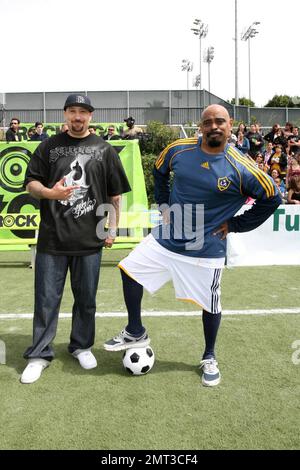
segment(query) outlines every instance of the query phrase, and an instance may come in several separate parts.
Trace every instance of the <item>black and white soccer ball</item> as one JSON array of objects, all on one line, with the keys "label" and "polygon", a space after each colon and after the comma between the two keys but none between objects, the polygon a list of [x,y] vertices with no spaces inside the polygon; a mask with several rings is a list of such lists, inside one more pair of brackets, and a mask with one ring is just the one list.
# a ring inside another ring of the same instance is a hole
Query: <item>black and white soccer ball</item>
[{"label": "black and white soccer ball", "polygon": [[149,372],[152,368],[154,364],[155,358],[153,349],[149,346],[142,348],[130,348],[125,351],[123,355],[123,363],[124,367],[130,374],[135,375],[143,375]]}]

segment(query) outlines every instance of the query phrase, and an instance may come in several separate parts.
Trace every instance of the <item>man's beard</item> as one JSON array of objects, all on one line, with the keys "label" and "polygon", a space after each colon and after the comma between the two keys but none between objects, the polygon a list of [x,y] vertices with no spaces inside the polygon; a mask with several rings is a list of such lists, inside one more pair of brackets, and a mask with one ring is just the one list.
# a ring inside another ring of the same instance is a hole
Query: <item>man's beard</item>
[{"label": "man's beard", "polygon": [[213,136],[212,137],[209,133],[206,140],[207,141],[207,145],[212,148],[216,148],[222,145],[223,135],[221,134],[216,134]]},{"label": "man's beard", "polygon": [[207,140],[207,145],[212,148],[216,148],[221,146],[222,142],[218,141],[220,140],[213,139],[211,140]]},{"label": "man's beard", "polygon": [[[84,127],[83,123],[79,122],[75,122],[74,124],[71,124],[71,128],[72,132],[82,132],[84,128]],[[78,126],[81,125],[81,127]]]}]

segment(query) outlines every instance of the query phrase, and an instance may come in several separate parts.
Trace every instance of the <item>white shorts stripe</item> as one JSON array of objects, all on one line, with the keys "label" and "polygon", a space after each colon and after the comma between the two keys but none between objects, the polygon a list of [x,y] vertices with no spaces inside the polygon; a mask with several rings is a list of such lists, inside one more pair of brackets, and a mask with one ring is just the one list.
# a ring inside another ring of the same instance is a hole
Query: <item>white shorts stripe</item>
[{"label": "white shorts stripe", "polygon": [[220,285],[221,271],[220,269],[216,269],[214,275],[213,282],[211,288],[211,313],[219,313],[221,310],[221,306],[219,305],[220,301]]}]

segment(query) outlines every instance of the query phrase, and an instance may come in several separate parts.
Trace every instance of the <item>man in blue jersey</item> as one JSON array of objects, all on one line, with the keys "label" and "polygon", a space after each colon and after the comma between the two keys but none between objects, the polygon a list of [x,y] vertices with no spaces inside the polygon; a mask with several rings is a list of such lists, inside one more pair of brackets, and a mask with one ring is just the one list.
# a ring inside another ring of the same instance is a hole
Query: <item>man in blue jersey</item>
[{"label": "man in blue jersey", "polygon": [[[221,317],[220,290],[220,282],[226,254],[226,237],[229,232],[244,232],[252,230],[259,226],[274,212],[281,202],[276,186],[270,177],[256,168],[254,164],[237,150],[227,143],[232,127],[232,121],[226,109],[219,105],[210,105],[202,114],[201,128],[203,136],[198,139],[183,139],[170,144],[157,159],[154,170],[156,200],[160,207],[165,223],[155,228],[120,264],[125,301],[128,312],[128,325],[121,333],[104,344],[104,348],[109,351],[117,351],[135,347],[143,347],[149,344],[150,340],[141,320],[141,304],[144,287],[152,294],[168,281],[172,280],[177,298],[192,301],[199,305],[203,310],[202,316],[205,342],[205,349],[200,363],[203,386],[218,386],[221,377],[215,354],[215,344]],[[234,216],[249,196],[257,200],[252,208],[241,215]],[[175,175],[170,190],[170,172]]]}]

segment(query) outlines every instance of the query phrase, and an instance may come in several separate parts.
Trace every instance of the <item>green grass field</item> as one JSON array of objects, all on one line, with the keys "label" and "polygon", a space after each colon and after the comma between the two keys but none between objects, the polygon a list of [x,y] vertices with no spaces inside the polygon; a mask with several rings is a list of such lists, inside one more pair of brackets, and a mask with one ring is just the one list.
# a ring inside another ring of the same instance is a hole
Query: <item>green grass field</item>
[{"label": "green grass field", "polygon": [[[139,377],[129,376],[122,366],[122,353],[107,353],[102,348],[103,341],[118,332],[124,324],[124,318],[97,318],[97,331],[94,352],[98,361],[98,368],[88,371],[81,369],[78,362],[67,353],[70,319],[60,319],[55,343],[56,359],[34,385],[20,385],[19,377],[26,363],[22,356],[24,350],[31,342],[32,320],[1,320],[1,313],[32,313],[33,273],[25,264],[29,259],[29,252],[0,253],[0,339],[5,342],[7,350],[6,364],[0,366],[1,397],[0,420],[0,449],[94,449],[103,450],[126,449],[192,449],[299,449],[300,387],[300,366],[292,363],[292,343],[300,338],[300,315],[243,315],[223,316],[217,350],[222,379],[218,387],[207,389],[201,385],[198,369],[199,358],[203,348],[202,324],[199,317],[147,317],[144,322],[150,332],[156,359],[154,367],[148,375]],[[265,268],[237,268],[223,272],[223,309],[263,309],[300,307],[299,291],[300,271],[298,267],[269,267]],[[121,250],[105,251],[98,296],[97,312],[124,312],[120,280],[116,263],[127,253]],[[174,310],[183,311],[195,310],[195,306],[174,300],[172,285],[167,285],[154,296],[145,295],[143,306],[144,310]],[[61,312],[70,312],[72,304],[69,285],[65,292]]]}]

